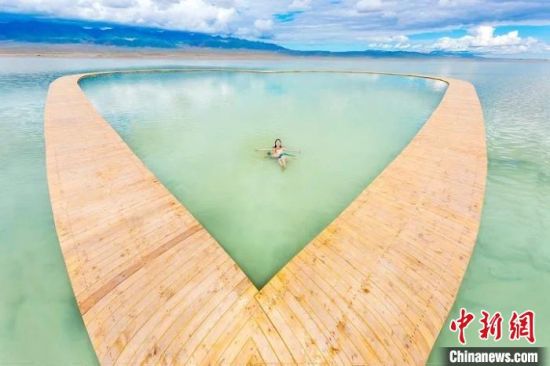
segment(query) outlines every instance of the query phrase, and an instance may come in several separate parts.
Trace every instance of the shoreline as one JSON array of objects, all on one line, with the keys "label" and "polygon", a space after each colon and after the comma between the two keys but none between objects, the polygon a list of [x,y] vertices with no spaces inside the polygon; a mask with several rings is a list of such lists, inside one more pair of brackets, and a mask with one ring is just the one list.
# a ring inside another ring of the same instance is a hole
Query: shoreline
[{"label": "shoreline", "polygon": [[125,58],[134,59],[145,58],[154,59],[245,59],[270,60],[296,58],[303,58],[300,56],[286,55],[273,52],[266,52],[250,50],[233,50],[201,49],[173,49],[175,50],[142,48],[134,49],[114,47],[81,46],[35,45],[25,46],[21,45],[13,46],[5,46],[0,44],[0,57],[40,57],[63,58]]},{"label": "shoreline", "polygon": [[334,54],[330,55],[306,54],[288,54],[284,52],[240,49],[196,48],[191,47],[175,49],[143,47],[136,48],[87,44],[53,44],[31,43],[17,43],[0,41],[0,57],[32,57],[65,58],[130,59],[175,59],[206,60],[210,59],[219,60],[310,60],[369,60],[398,61],[406,60],[425,61],[437,61],[441,62],[450,61],[473,62],[530,62],[535,63],[544,62],[550,62],[550,59],[489,58],[481,57],[470,58],[454,57],[431,57],[373,56],[354,56]]}]

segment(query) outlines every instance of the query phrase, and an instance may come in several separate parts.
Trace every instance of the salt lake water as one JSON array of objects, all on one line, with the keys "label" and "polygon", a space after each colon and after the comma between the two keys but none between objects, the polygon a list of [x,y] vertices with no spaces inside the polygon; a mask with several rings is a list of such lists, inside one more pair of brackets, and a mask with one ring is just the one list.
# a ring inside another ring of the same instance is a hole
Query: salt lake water
[{"label": "salt lake water", "polygon": [[[446,87],[445,83],[435,80],[390,76],[329,73],[258,73],[205,71],[201,72],[130,74],[84,79],[81,86],[99,111],[146,164],[221,244],[259,289],[306,244],[340,213],[391,160],[401,151],[427,119],[439,102]],[[256,149],[269,149],[278,137],[292,149],[299,151],[288,158],[287,168],[283,171],[275,161]]]},{"label": "salt lake water", "polygon": [[[473,82],[480,96],[486,121],[489,163],[488,183],[479,239],[451,316],[461,307],[478,314],[481,309],[505,314],[530,308],[536,312],[538,346],[550,346],[550,143],[550,62],[526,61],[418,60],[319,60],[243,62],[205,61],[191,62],[160,60],[29,58],[0,58],[0,289],[0,363],[65,364],[97,364],[96,359],[76,307],[56,237],[47,190],[44,162],[43,109],[48,83],[61,75],[75,72],[132,67],[215,66],[297,69],[357,69],[373,71],[413,72],[462,78]],[[214,229],[220,198],[227,211],[255,219],[251,213],[262,211],[266,220],[276,226],[246,231],[258,237],[285,238],[286,223],[302,222],[296,235],[306,241],[328,222],[396,155],[426,119],[442,92],[440,88],[415,79],[334,74],[257,75],[232,73],[169,76],[162,84],[170,93],[158,93],[158,75],[116,76],[83,86],[99,109],[142,159],[222,243],[243,234],[231,231],[239,224],[231,220]],[[252,149],[270,145],[274,136],[303,151],[298,158],[291,160],[285,173]],[[265,199],[285,203],[285,197],[297,195],[308,204],[296,215],[292,209],[280,214],[282,207],[254,207]],[[457,337],[444,326],[429,363],[440,363],[438,347],[457,345]],[[313,174],[331,187],[325,202],[316,206],[320,188],[308,179]],[[478,340],[476,325],[466,331],[470,345],[491,344]],[[199,199],[194,192],[208,190],[212,201]],[[281,251],[262,252],[258,259],[275,258]],[[397,106],[382,95],[401,95]],[[233,176],[218,189],[214,179]],[[265,268],[245,268],[246,258],[240,263],[247,272],[261,272]],[[346,146],[331,145],[342,139],[350,139]],[[205,117],[219,128],[201,124]],[[232,254],[227,243],[227,250],[240,262],[238,248]],[[113,98],[113,91],[123,92],[124,98]],[[241,128],[245,120],[252,123],[248,131]],[[319,220],[315,229],[308,229],[317,216]],[[208,172],[204,162],[216,162]],[[303,107],[315,103],[316,111]],[[243,200],[247,194],[258,199]],[[347,125],[341,129],[334,122]],[[191,169],[198,174],[185,174]]]}]

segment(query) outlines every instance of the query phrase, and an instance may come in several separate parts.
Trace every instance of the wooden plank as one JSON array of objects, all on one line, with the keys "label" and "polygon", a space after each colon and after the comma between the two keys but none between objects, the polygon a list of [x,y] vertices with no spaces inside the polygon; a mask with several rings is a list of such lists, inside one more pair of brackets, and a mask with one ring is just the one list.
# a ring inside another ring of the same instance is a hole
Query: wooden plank
[{"label": "wooden plank", "polygon": [[[262,296],[267,299],[275,297],[292,301],[297,291],[313,298],[331,296],[334,308],[313,310],[306,314],[288,314],[282,311],[283,318],[279,322],[291,323],[305,320],[312,316],[326,316],[323,312],[337,314],[337,304],[349,304],[345,314],[357,314],[364,342],[383,357],[383,364],[424,364],[454,300],[474,246],[483,202],[486,162],[483,118],[475,90],[468,82],[447,79],[449,85],[444,97],[430,119],[406,148],[354,202],[286,266],[278,273],[262,291]],[[339,344],[352,341],[352,335],[339,338]],[[272,302],[270,311],[275,311],[284,304]],[[326,290],[322,295],[316,292],[324,282]],[[396,350],[400,356],[395,360]]]},{"label": "wooden plank", "polygon": [[99,361],[104,364],[325,364],[424,364],[453,303],[476,241],[485,187],[487,161],[482,111],[473,85],[460,80],[439,78],[449,85],[444,96],[430,118],[401,154],[329,225],[297,255],[259,292],[217,242],[156,178],[93,107],[77,84],[82,77],[93,77],[99,74],[65,76],[51,83],[45,111],[46,169],[56,228],[74,293]]}]

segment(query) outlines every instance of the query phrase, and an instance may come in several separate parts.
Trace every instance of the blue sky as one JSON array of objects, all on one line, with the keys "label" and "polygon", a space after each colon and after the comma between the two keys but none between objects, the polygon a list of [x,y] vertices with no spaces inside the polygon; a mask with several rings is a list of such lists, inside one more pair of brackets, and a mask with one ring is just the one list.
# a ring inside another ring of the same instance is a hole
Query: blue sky
[{"label": "blue sky", "polygon": [[383,0],[80,0],[0,0],[0,11],[16,13],[31,13],[63,18],[97,20],[128,24],[229,35],[249,39],[260,39],[276,43],[289,48],[305,50],[320,49],[333,51],[375,49],[429,52],[434,50],[455,51],[469,51],[484,55],[511,57],[550,57],[550,0],[417,0],[413,1]]}]

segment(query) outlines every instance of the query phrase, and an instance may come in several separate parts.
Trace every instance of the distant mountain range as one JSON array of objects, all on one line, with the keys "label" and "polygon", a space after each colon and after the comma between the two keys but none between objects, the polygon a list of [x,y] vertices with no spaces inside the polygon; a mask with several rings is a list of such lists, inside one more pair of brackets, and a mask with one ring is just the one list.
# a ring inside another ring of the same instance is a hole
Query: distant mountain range
[{"label": "distant mountain range", "polygon": [[140,48],[176,49],[189,47],[231,50],[242,50],[265,51],[281,53],[292,55],[367,57],[476,57],[472,54],[467,52],[452,52],[434,51],[430,53],[399,51],[370,50],[342,52],[320,51],[307,51],[291,50],[272,43],[247,40],[234,37],[213,35],[202,33],[125,25],[105,22],[50,18],[41,16],[5,13],[0,13],[0,42],[24,42],[48,44],[84,44],[121,47]]}]

